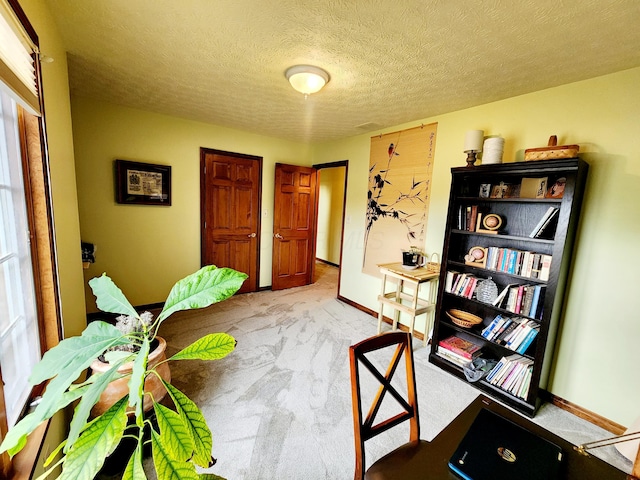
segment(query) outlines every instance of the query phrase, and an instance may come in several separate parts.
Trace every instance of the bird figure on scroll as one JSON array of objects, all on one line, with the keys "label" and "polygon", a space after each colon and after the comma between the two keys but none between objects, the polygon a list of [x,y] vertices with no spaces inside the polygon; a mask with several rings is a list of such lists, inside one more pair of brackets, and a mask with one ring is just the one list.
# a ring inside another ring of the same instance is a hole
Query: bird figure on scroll
[{"label": "bird figure on scroll", "polygon": [[388,154],[390,158],[394,155],[399,155],[399,153],[395,152],[395,147],[394,143],[390,143],[388,150]]}]

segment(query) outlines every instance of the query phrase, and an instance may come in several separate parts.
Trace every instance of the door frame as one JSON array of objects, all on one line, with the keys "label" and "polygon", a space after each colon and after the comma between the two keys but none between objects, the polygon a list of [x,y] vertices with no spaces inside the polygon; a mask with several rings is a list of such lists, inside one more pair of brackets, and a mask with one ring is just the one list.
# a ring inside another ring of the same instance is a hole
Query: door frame
[{"label": "door frame", "polygon": [[200,147],[200,227],[201,231],[200,260],[201,267],[205,266],[205,246],[206,242],[205,215],[205,196],[206,185],[205,180],[206,170],[206,154],[215,154],[255,161],[257,162],[259,179],[257,188],[258,208],[257,216],[256,261],[256,286],[255,291],[260,291],[260,270],[261,232],[262,210],[262,193],[263,171],[263,157],[226,151],[204,147]]},{"label": "door frame", "polygon": [[[345,167],[345,173],[344,188],[342,208],[342,220],[340,242],[340,262],[338,266],[338,282],[336,294],[336,298],[340,298],[341,272],[342,274],[343,254],[344,236],[346,213],[347,194],[349,162],[348,160],[337,161],[312,165],[312,167],[319,171],[320,169],[339,167]],[[316,200],[316,211],[318,207],[319,195],[318,193]],[[315,229],[317,235],[317,215],[316,218],[316,224]]]}]

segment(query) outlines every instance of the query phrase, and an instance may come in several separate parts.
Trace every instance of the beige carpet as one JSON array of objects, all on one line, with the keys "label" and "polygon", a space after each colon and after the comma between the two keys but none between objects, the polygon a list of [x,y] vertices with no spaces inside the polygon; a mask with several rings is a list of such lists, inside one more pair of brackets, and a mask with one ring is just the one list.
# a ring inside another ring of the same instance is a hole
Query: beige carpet
[{"label": "beige carpet", "polygon": [[[214,437],[213,455],[219,461],[210,471],[231,480],[289,480],[352,479],[354,456],[348,359],[348,346],[376,333],[376,319],[337,300],[337,269],[318,263],[317,279],[313,285],[275,292],[267,291],[236,296],[222,303],[197,312],[182,312],[171,317],[162,325],[160,334],[168,341],[168,354],[174,353],[206,333],[227,332],[238,340],[236,351],[223,360],[211,362],[172,362],[173,383],[192,398],[204,412]],[[428,363],[428,350],[417,340],[414,345],[422,437],[430,440],[479,394],[477,390]],[[608,433],[551,405],[544,405],[534,421],[575,443],[601,438]],[[408,438],[406,431],[401,427],[379,440],[375,439],[367,444],[368,461],[374,460]],[[599,453],[629,472],[631,465],[609,446],[609,450]],[[147,460],[146,465],[150,478],[154,478]]]}]

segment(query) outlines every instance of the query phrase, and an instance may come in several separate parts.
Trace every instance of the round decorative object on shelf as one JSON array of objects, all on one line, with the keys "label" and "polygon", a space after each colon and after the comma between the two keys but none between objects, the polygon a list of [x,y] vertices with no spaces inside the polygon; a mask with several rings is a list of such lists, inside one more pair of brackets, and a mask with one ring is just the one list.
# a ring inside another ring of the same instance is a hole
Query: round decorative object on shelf
[{"label": "round decorative object on shelf", "polygon": [[502,224],[502,219],[499,215],[495,214],[488,214],[483,217],[482,222],[484,227],[488,230],[495,230],[499,229]]},{"label": "round decorative object on shelf", "polygon": [[465,256],[465,260],[471,262],[481,262],[485,259],[486,251],[483,247],[475,246],[470,249],[468,254]]},{"label": "round decorative object on shelf", "polygon": [[478,283],[476,290],[476,298],[480,301],[486,303],[491,303],[497,298],[498,294],[498,290],[497,286],[490,276],[488,279],[483,280]]},{"label": "round decorative object on shelf", "polygon": [[483,322],[482,318],[471,313],[456,309],[451,309],[445,312],[453,323],[463,328],[470,328]]}]

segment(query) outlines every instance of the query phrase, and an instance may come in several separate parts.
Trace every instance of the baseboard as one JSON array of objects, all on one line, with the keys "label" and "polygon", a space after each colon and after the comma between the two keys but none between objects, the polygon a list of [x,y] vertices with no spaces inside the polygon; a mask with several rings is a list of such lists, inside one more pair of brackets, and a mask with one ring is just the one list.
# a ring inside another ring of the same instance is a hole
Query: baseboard
[{"label": "baseboard", "polygon": [[377,312],[374,311],[355,302],[349,299],[338,294],[337,299],[342,302],[349,305],[358,310],[368,314],[372,316],[377,317]]},{"label": "baseboard", "polygon": [[553,393],[546,392],[545,399],[557,407],[569,412],[576,416],[585,420],[614,434],[619,435],[625,432],[627,428],[602,416],[552,394]]},{"label": "baseboard", "polygon": [[[377,321],[378,312],[372,310],[348,299],[338,294],[337,298],[338,300],[374,317]],[[393,320],[387,316],[383,316],[383,322],[391,326],[393,325]],[[420,332],[414,330],[414,337],[420,340],[424,340],[424,335]],[[409,327],[403,324],[398,323],[398,328],[403,331],[409,331]]]},{"label": "baseboard", "polygon": [[[604,417],[572,403],[544,390],[542,397],[543,400],[553,404],[559,408],[587,421],[616,435],[622,434],[627,428]],[[338,294],[338,300],[351,306],[358,310],[368,314],[377,319],[378,312],[361,305]],[[393,325],[392,319],[384,316],[383,321],[388,324]],[[409,328],[404,325],[399,325],[400,329],[407,332]],[[415,332],[416,338],[423,339],[423,335],[419,332]]]},{"label": "baseboard", "polygon": [[334,267],[339,268],[340,265],[329,261],[327,260],[321,259],[316,257],[316,262],[320,262]]}]

